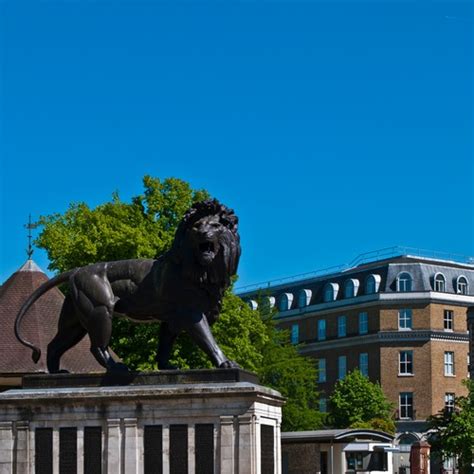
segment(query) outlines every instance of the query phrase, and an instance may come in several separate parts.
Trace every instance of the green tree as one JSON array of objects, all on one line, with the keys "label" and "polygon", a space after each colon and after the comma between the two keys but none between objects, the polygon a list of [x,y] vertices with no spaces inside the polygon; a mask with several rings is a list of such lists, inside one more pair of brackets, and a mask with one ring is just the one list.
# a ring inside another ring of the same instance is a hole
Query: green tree
[{"label": "green tree", "polygon": [[[133,197],[130,202],[123,202],[116,192],[111,200],[92,209],[84,203],[71,204],[65,213],[42,217],[40,221],[44,227],[36,242],[37,246],[46,250],[50,261],[50,269],[62,272],[77,267],[100,261],[107,261],[131,258],[154,258],[170,248],[176,227],[187,209],[195,202],[208,198],[208,193],[203,190],[194,191],[185,181],[173,178],[162,180],[144,176],[144,194]],[[288,333],[276,331],[271,314],[262,315],[248,306],[229,289],[225,295],[220,319],[213,325],[213,334],[226,355],[244,368],[257,373],[262,383],[278,390],[288,399],[283,409],[283,429],[292,430],[318,428],[322,422],[316,407],[317,402],[316,375],[313,363],[298,354],[297,349],[289,343]],[[115,318],[111,346],[130,368],[136,370],[156,370],[155,358],[157,350],[159,324],[137,324],[125,319]],[[198,368],[211,367],[210,361],[189,339],[185,334],[176,341],[171,362],[181,368]]]},{"label": "green tree", "polygon": [[322,427],[324,420],[324,415],[320,413],[318,408],[319,396],[316,383],[317,373],[313,359],[302,356],[298,353],[297,346],[291,344],[289,331],[276,330],[274,320],[264,314],[263,318],[268,336],[268,341],[262,349],[263,361],[258,371],[261,383],[277,390],[287,399],[286,403],[283,407],[283,416],[282,427],[283,431],[295,431],[316,429]]},{"label": "green tree", "polygon": [[337,382],[334,391],[330,398],[330,409],[332,422],[336,428],[367,428],[381,430],[390,433],[395,433],[395,424],[393,420],[393,406],[386,398],[379,384],[370,382],[368,378],[361,374],[360,370],[354,370],[345,377]]},{"label": "green tree", "polygon": [[468,389],[468,395],[459,397],[455,399],[454,409],[451,411],[444,409],[437,414],[429,418],[430,427],[433,433],[430,440],[434,452],[438,452],[443,459],[455,457],[458,459],[458,465],[461,473],[472,473],[472,467],[471,466],[474,461],[474,381],[466,381],[464,382]]}]

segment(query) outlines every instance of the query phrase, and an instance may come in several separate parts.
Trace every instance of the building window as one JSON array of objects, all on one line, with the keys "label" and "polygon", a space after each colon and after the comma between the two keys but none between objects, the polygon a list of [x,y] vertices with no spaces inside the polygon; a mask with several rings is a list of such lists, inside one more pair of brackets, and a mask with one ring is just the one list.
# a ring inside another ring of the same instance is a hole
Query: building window
[{"label": "building window", "polygon": [[308,306],[310,304],[312,293],[312,291],[308,289],[303,289],[299,292],[298,303],[298,307],[301,308]]},{"label": "building window", "polygon": [[445,393],[445,411],[449,413],[453,412],[454,411],[455,403],[455,394],[453,393]]},{"label": "building window", "polygon": [[466,277],[462,276],[458,277],[456,285],[456,290],[458,294],[467,295],[468,293],[468,282]]},{"label": "building window", "polygon": [[359,314],[359,334],[367,334],[368,332],[368,313],[364,312],[360,313]]},{"label": "building window", "polygon": [[401,392],[399,398],[399,418],[404,419],[413,419],[413,392]]},{"label": "building window", "polygon": [[324,290],[324,294],[323,299],[324,297],[324,302],[329,302],[334,301],[336,300],[339,288],[339,285],[335,283],[329,283],[325,286]]},{"label": "building window", "polygon": [[344,289],[344,297],[347,298],[351,298],[357,296],[359,287],[359,280],[355,279],[350,279],[346,281]]},{"label": "building window", "polygon": [[369,275],[366,281],[365,289],[365,293],[368,294],[373,294],[378,292],[380,284],[381,278],[380,276],[375,274],[370,274],[372,275]]},{"label": "building window", "polygon": [[338,337],[345,337],[346,335],[346,316],[339,316],[338,319]]},{"label": "building window", "polygon": [[412,310],[410,309],[400,309],[398,313],[398,321],[399,329],[402,330],[411,330],[412,328]]},{"label": "building window", "polygon": [[326,320],[322,319],[324,320],[318,320],[318,340],[325,340],[326,338]]},{"label": "building window", "polygon": [[400,351],[399,354],[399,375],[413,375],[413,351]]},{"label": "building window", "polygon": [[327,400],[325,397],[321,397],[319,400],[319,411],[322,413],[326,413],[327,411]]},{"label": "building window", "polygon": [[397,280],[397,291],[400,292],[408,292],[412,291],[412,278],[410,274],[406,272],[403,272],[398,275]]},{"label": "building window", "polygon": [[297,324],[293,324],[291,327],[291,343],[294,344],[298,344],[299,340],[299,325]]},{"label": "building window", "polygon": [[368,362],[369,364],[368,357],[368,353],[361,353],[359,356],[359,369],[362,375],[368,377]]},{"label": "building window", "polygon": [[338,359],[338,379],[342,379],[346,376],[347,372],[347,357],[345,356],[339,356]]},{"label": "building window", "polygon": [[280,297],[279,304],[279,310],[280,312],[289,310],[291,307],[293,300],[293,294],[291,293],[285,293]]},{"label": "building window", "polygon": [[453,331],[454,327],[453,326],[453,316],[454,314],[452,310],[444,310],[444,330],[449,331]]},{"label": "building window", "polygon": [[257,310],[258,309],[258,305],[257,301],[253,300],[249,300],[248,303],[249,307],[253,310]]},{"label": "building window", "polygon": [[319,383],[323,383],[326,382],[326,359],[324,358],[320,359],[318,359],[318,381]]},{"label": "building window", "polygon": [[455,374],[454,359],[454,352],[444,352],[444,375],[447,376],[454,376]]},{"label": "building window", "polygon": [[270,312],[275,306],[275,297],[271,296],[267,297],[263,297],[260,304],[261,309],[265,312]]},{"label": "building window", "polygon": [[446,290],[446,281],[444,275],[440,273],[437,273],[434,278],[434,291],[437,292],[445,292]]}]

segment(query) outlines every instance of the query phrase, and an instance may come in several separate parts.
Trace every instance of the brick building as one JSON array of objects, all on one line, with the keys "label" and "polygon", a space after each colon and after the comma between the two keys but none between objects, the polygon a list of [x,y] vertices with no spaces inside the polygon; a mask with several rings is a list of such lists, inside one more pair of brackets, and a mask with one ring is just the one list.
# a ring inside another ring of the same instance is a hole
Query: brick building
[{"label": "brick building", "polygon": [[264,304],[277,308],[276,316],[279,326],[290,330],[292,342],[301,344],[301,353],[313,357],[318,368],[318,381],[321,394],[320,405],[322,411],[327,410],[327,400],[337,380],[356,367],[372,380],[380,382],[383,391],[396,408],[398,443],[410,445],[421,437],[426,428],[426,417],[453,403],[455,397],[466,393],[461,380],[468,378],[469,340],[467,329],[467,308],[474,305],[474,267],[472,263],[401,253],[391,250],[392,255],[382,258],[363,256],[358,263],[320,275],[297,278],[260,288],[245,289],[238,294],[253,307]]}]

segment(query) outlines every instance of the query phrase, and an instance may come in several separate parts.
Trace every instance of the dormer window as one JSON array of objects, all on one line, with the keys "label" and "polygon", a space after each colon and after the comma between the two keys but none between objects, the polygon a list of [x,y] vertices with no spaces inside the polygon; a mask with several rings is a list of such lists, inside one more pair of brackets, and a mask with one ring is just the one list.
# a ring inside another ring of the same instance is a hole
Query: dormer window
[{"label": "dormer window", "polygon": [[337,297],[339,286],[337,283],[329,283],[325,286],[324,291],[324,297],[323,295],[324,302],[328,302],[335,301]]},{"label": "dormer window", "polygon": [[355,279],[350,279],[346,281],[344,289],[344,297],[347,298],[351,298],[357,296],[359,287],[359,280]]},{"label": "dormer window", "polygon": [[443,274],[441,273],[437,273],[434,277],[434,291],[437,292],[445,292],[446,290],[446,280]]},{"label": "dormer window", "polygon": [[368,294],[373,294],[378,293],[380,285],[381,279],[380,275],[372,274],[367,277],[365,288],[365,293]]},{"label": "dormer window", "polygon": [[464,276],[460,276],[457,278],[456,287],[456,292],[459,294],[464,295],[468,295],[468,281],[466,277]]},{"label": "dormer window", "polygon": [[412,276],[407,272],[403,272],[398,275],[397,280],[397,291],[400,292],[408,292],[412,291]]},{"label": "dormer window", "polygon": [[263,311],[270,311],[274,308],[275,304],[275,297],[271,296],[267,296],[269,297],[263,297],[261,301],[260,306]]},{"label": "dormer window", "polygon": [[292,304],[293,298],[293,294],[291,293],[285,293],[281,295],[279,302],[279,311],[286,311],[290,309]]},{"label": "dormer window", "polygon": [[311,290],[307,289],[303,289],[299,292],[298,301],[298,306],[299,308],[303,308],[309,305],[311,300],[312,292]]},{"label": "dormer window", "polygon": [[254,300],[249,300],[248,302],[248,306],[253,310],[257,310],[258,308],[258,303]]}]

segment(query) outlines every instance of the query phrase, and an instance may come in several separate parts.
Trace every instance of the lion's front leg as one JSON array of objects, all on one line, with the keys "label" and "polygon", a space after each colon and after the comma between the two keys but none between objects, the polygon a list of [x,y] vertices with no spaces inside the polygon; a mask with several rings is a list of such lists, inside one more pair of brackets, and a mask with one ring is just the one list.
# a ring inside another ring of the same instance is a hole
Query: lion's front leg
[{"label": "lion's front leg", "polygon": [[186,328],[192,338],[197,344],[209,357],[215,366],[219,368],[239,368],[238,364],[228,359],[219,347],[212,334],[206,316],[201,313],[193,313],[191,320],[191,324]]}]

